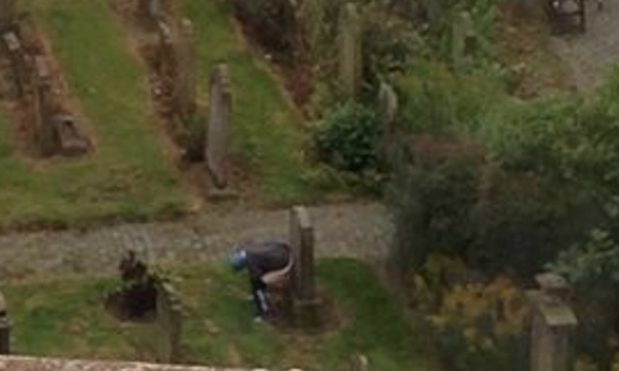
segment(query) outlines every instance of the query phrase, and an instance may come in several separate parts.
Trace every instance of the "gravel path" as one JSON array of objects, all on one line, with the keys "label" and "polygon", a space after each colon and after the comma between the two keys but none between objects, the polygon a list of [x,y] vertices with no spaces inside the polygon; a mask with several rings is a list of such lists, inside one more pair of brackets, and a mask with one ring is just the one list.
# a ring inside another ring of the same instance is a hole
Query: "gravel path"
[{"label": "gravel path", "polygon": [[[288,228],[288,215],[286,210],[263,211],[251,211],[236,209],[217,213],[202,214],[180,221],[122,225],[84,231],[46,231],[30,233],[14,233],[0,236],[0,279],[15,279],[71,273],[82,273],[107,274],[114,273],[120,258],[127,249],[135,249],[151,263],[170,262],[188,262],[213,261],[226,258],[233,245],[253,238],[286,237]],[[392,227],[386,210],[381,204],[370,203],[366,204],[343,204],[310,208],[310,212],[315,223],[317,256],[352,257],[362,259],[376,259],[384,256],[392,234]]]},{"label": "gravel path", "polygon": [[604,0],[604,7],[602,11],[598,11],[595,0],[587,0],[587,32],[582,34],[554,37],[552,44],[557,52],[571,67],[576,84],[581,91],[586,92],[598,87],[609,75],[613,68],[619,61],[619,0]]}]

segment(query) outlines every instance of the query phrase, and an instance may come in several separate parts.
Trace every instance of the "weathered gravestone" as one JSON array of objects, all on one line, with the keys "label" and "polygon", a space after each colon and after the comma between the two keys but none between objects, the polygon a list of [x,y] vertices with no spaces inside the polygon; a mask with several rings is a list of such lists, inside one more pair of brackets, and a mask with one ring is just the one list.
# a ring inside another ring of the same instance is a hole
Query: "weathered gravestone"
[{"label": "weathered gravestone", "polygon": [[175,46],[176,64],[176,79],[174,89],[174,93],[176,109],[181,119],[186,121],[192,118],[196,110],[196,54],[194,28],[192,22],[188,19],[181,20],[178,44]]},{"label": "weathered gravestone", "polygon": [[159,20],[164,17],[166,6],[165,0],[138,0],[138,15],[144,18],[149,21],[155,22]]},{"label": "weathered gravestone", "polygon": [[16,95],[20,99],[24,97],[25,86],[27,81],[27,73],[26,57],[24,49],[20,40],[16,33],[12,31],[7,31],[2,36],[3,43],[10,59]]},{"label": "weathered gravestone", "polygon": [[315,279],[314,262],[314,228],[308,211],[305,207],[297,206],[290,209],[289,222],[289,236],[291,245],[295,259],[295,263],[292,274],[291,297],[292,301],[293,321],[295,326],[308,330],[315,330],[319,328],[321,324],[321,310],[322,303],[317,294]]},{"label": "weathered gravestone", "polygon": [[378,96],[378,110],[379,118],[383,127],[383,133],[380,145],[380,155],[385,163],[391,163],[390,160],[391,151],[396,129],[396,123],[395,122],[399,104],[397,94],[391,85],[383,81],[380,85]]},{"label": "weathered gravestone", "polygon": [[369,362],[366,356],[361,354],[357,354],[353,356],[351,364],[351,371],[369,371]]},{"label": "weathered gravestone", "polygon": [[158,73],[162,76],[169,76],[174,74],[176,69],[173,34],[169,25],[163,21],[158,21],[157,24],[158,44],[157,49],[158,53],[157,57],[159,70]]},{"label": "weathered gravestone", "polygon": [[87,153],[90,148],[90,143],[87,138],[81,135],[77,128],[75,119],[72,115],[64,113],[59,113],[52,116],[51,119],[52,125],[56,133],[56,137],[58,138],[58,153],[63,156],[70,157],[83,155]]},{"label": "weathered gravestone", "polygon": [[16,0],[0,0],[0,31],[2,31],[9,27],[13,26],[15,19],[16,14],[15,7]]},{"label": "weathered gravestone", "polygon": [[3,355],[10,354],[10,338],[11,328],[10,323],[8,317],[8,312],[6,302],[4,296],[0,292],[0,354]]},{"label": "weathered gravestone", "polygon": [[442,19],[444,16],[444,11],[443,6],[440,1],[432,0],[422,0],[421,5],[425,13],[430,29],[434,30],[439,28],[442,23]]},{"label": "weathered gravestone", "polygon": [[340,11],[339,22],[339,47],[340,51],[339,62],[339,70],[340,82],[343,93],[350,98],[356,97],[361,87],[363,62],[362,64],[362,47],[361,22],[356,5],[352,3],[346,3]]},{"label": "weathered gravestone", "polygon": [[51,118],[53,111],[53,98],[51,88],[51,72],[48,64],[44,57],[40,56],[35,56],[35,65],[34,77],[35,84],[34,111],[35,117],[35,134],[39,147],[40,152],[44,156],[50,156],[54,154],[58,147],[58,140]]},{"label": "weathered gravestone", "polygon": [[165,363],[175,363],[180,361],[181,340],[182,326],[182,306],[177,294],[173,287],[168,283],[158,284],[157,291],[156,318],[156,325],[158,330],[157,343],[157,361]]},{"label": "weathered gravestone", "polygon": [[229,70],[226,64],[219,64],[213,70],[210,78],[209,115],[209,120],[206,141],[206,154],[207,166],[214,183],[217,188],[225,188],[228,183],[228,157],[229,133],[231,122],[232,105],[231,86]]},{"label": "weathered gravestone", "polygon": [[392,86],[383,81],[380,85],[378,99],[379,116],[385,131],[388,137],[392,135],[395,130],[395,121],[399,105],[398,101],[398,97]]},{"label": "weathered gravestone", "polygon": [[465,11],[461,13],[452,27],[452,61],[456,67],[456,68],[461,69],[467,65],[469,57],[474,53],[477,48],[477,37],[470,13]]},{"label": "weathered gravestone", "polygon": [[536,275],[536,280],[540,286],[540,290],[527,292],[533,307],[533,312],[531,336],[531,349],[530,353],[531,371],[572,371],[574,359],[570,342],[570,336],[577,324],[577,320],[567,301],[570,289],[562,277],[551,273]]},{"label": "weathered gravestone", "polygon": [[545,8],[551,23],[553,33],[570,33],[576,31],[582,33],[586,32],[586,23],[587,19],[586,2],[585,0],[545,0]]}]

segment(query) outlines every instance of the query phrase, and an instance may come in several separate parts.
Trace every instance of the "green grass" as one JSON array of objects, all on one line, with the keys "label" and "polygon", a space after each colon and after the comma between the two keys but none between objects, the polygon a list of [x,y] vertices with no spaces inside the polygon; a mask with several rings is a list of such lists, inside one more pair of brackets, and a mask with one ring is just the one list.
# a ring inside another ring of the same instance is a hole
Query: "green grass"
[{"label": "green grass", "polygon": [[0,117],[0,227],[12,227],[16,225],[47,224],[73,225],[88,221],[113,218],[142,219],[164,213],[175,213],[184,208],[185,202],[180,187],[179,176],[172,163],[163,154],[163,142],[154,123],[149,122],[148,99],[145,77],[138,63],[127,51],[121,28],[111,13],[105,0],[61,0],[52,2],[26,1],[21,3],[24,8],[33,11],[37,22],[48,35],[57,58],[64,70],[73,94],[91,125],[96,143],[95,153],[82,159],[39,162],[22,158],[10,143],[11,132],[6,114]]},{"label": "green grass", "polygon": [[[224,267],[212,266],[177,267],[171,270],[181,280],[176,285],[182,296],[186,310],[183,337],[183,352],[186,362],[214,365],[287,368],[300,367],[306,370],[348,370],[348,362],[353,354],[360,352],[369,356],[372,371],[432,371],[438,369],[429,357],[420,355],[418,343],[419,339],[398,302],[383,290],[370,268],[359,262],[343,259],[321,261],[318,266],[319,279],[328,296],[336,301],[341,324],[322,335],[283,334],[269,326],[253,324],[251,305],[247,300],[247,279],[244,274],[234,274]],[[103,293],[114,285],[114,280],[75,278],[51,282],[37,283],[3,284],[0,288],[6,297],[14,327],[14,347],[16,352],[28,354],[134,360],[152,360],[153,356],[148,340],[148,325],[117,324],[101,307]]]},{"label": "green grass", "polygon": [[233,91],[233,151],[235,156],[250,164],[250,168],[258,173],[260,187],[269,200],[282,203],[288,203],[301,199],[307,195],[308,190],[303,181],[305,166],[303,158],[303,137],[299,118],[287,103],[275,81],[265,66],[258,62],[240,39],[234,28],[231,6],[231,2],[218,0],[197,1],[193,0],[182,0],[181,12],[194,22],[198,44],[200,92],[203,101],[208,102],[208,91],[209,75],[213,66],[222,60],[229,64],[232,77]]}]

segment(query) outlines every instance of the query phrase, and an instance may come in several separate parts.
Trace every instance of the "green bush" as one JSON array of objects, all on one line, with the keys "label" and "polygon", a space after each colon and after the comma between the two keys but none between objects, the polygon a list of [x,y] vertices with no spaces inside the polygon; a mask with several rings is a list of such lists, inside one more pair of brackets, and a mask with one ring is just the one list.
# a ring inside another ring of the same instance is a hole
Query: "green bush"
[{"label": "green bush", "polygon": [[328,115],[316,133],[315,142],[318,155],[322,160],[340,170],[358,173],[378,168],[378,154],[382,131],[380,123],[372,110],[357,103],[350,102],[337,108]]}]

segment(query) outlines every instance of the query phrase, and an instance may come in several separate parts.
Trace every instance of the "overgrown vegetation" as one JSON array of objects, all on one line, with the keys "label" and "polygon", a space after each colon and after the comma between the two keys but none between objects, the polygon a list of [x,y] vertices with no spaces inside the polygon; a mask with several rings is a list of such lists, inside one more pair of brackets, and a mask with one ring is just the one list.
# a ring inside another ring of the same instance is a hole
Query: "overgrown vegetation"
[{"label": "overgrown vegetation", "polygon": [[[186,313],[183,330],[183,357],[185,362],[236,367],[270,367],[282,368],[301,367],[308,370],[348,370],[351,356],[357,352],[366,353],[374,370],[385,371],[426,371],[439,370],[427,353],[422,355],[419,337],[408,321],[399,303],[382,289],[376,277],[367,265],[347,259],[325,260],[318,264],[319,281],[328,295],[337,301],[338,324],[328,333],[312,336],[285,334],[267,325],[253,323],[251,304],[246,298],[248,291],[246,277],[216,266],[169,267],[169,271],[178,281],[176,286],[182,296]],[[116,281],[109,279],[80,277],[43,282],[3,283],[1,288],[7,299],[14,329],[15,351],[21,354],[153,361],[154,353],[152,346],[153,333],[143,324],[118,323],[103,308],[104,295],[115,287]]]}]

